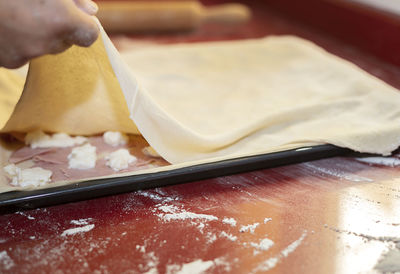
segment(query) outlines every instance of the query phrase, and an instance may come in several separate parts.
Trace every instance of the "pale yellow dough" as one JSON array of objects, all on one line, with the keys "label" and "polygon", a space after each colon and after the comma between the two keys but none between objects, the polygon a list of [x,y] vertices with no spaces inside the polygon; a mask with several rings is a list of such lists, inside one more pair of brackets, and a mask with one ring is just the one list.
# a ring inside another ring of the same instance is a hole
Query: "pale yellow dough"
[{"label": "pale yellow dough", "polygon": [[[350,63],[327,52],[311,42],[292,36],[273,36],[268,38],[244,41],[173,45],[134,51],[123,55],[123,59],[131,66],[142,88],[135,93],[132,101],[128,101],[131,116],[140,131],[154,149],[171,163],[183,163],[206,159],[225,158],[264,153],[315,144],[327,143],[349,148],[356,151],[388,155],[400,145],[400,95],[399,91]],[[119,59],[114,54],[110,54],[112,62],[117,63]],[[114,64],[118,79],[121,68]],[[122,85],[123,90],[129,87]]]},{"label": "pale yellow dough", "polygon": [[[254,40],[159,46],[147,49],[137,49],[120,55],[102,30],[102,37],[89,49],[73,47],[61,55],[41,57],[31,62],[26,85],[22,96],[11,117],[3,128],[3,132],[16,131],[24,132],[39,128],[46,131],[85,135],[114,131],[138,133],[136,127],[154,149],[164,158],[173,164],[169,167],[124,174],[128,175],[170,169],[241,156],[259,154],[311,145],[328,143],[358,151],[387,155],[400,145],[400,95],[397,90],[365,72],[356,66],[325,51],[311,42],[292,36],[276,36]],[[8,120],[1,116],[0,122]],[[15,87],[21,84],[16,80]]]}]

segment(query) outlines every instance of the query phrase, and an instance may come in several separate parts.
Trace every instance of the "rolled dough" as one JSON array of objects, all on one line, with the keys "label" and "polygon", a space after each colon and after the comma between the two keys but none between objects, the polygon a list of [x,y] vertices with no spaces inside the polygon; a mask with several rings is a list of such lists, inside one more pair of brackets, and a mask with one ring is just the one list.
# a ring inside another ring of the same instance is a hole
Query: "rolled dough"
[{"label": "rolled dough", "polygon": [[[10,118],[1,117],[0,121],[6,121],[3,132],[17,131],[24,132],[39,128],[46,131],[85,135],[100,133],[105,131],[140,132],[157,152],[173,165],[155,170],[159,171],[247,155],[253,155],[299,147],[327,143],[350,148],[356,151],[386,155],[400,146],[400,95],[397,90],[362,70],[353,64],[330,54],[313,43],[294,36],[273,36],[261,39],[227,42],[220,42],[159,46],[146,49],[139,49],[120,55],[102,29],[100,39],[89,49],[73,47],[61,55],[41,57],[31,62],[29,72],[23,93]],[[139,173],[153,172],[148,170]]]},{"label": "rolled dough", "polygon": [[[294,36],[272,36],[264,39],[165,46],[135,51],[123,55],[122,59],[130,65],[141,86],[128,103],[131,115],[139,130],[154,149],[170,163],[183,163],[207,159],[213,160],[269,152],[314,144],[328,143],[362,152],[387,155],[400,146],[400,95],[399,91],[350,63],[327,52],[313,43]],[[120,67],[113,64],[122,61],[105,44],[118,78]],[[129,86],[122,85],[122,90],[128,90]]]}]

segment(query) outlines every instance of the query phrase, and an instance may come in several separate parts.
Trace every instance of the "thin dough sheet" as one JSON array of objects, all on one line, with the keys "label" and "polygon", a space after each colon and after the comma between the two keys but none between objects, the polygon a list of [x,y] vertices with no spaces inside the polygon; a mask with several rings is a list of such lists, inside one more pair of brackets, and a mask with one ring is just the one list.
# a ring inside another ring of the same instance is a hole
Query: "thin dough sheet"
[{"label": "thin dough sheet", "polygon": [[[140,133],[153,148],[172,165],[138,172],[143,173],[160,171],[249,155],[254,155],[326,143],[349,148],[356,151],[388,155],[400,145],[400,94],[397,90],[350,63],[327,52],[309,41],[293,36],[273,36],[262,39],[160,46],[137,49],[120,55],[102,29],[102,35],[95,45],[88,49],[74,47],[60,55],[38,58],[31,63],[23,94],[15,108],[6,113],[12,113],[3,128],[3,132],[24,132],[39,128],[47,131],[86,135],[99,134],[108,130],[116,130],[136,134]],[[3,181],[0,188],[1,192],[16,190]],[[4,150],[2,164],[7,163],[9,148]],[[66,181],[51,184],[46,187],[75,182]],[[131,172],[113,176],[127,176],[139,173]],[[16,80],[12,86],[19,87],[21,82]]]},{"label": "thin dough sheet", "polygon": [[[272,36],[264,39],[165,46],[123,54],[123,60],[129,64],[142,87],[136,93],[129,106],[131,117],[147,141],[170,163],[182,163],[215,158],[227,158],[283,150],[289,147],[298,147],[308,144],[319,144],[326,143],[349,148],[354,151],[387,155],[400,146],[400,95],[399,91],[350,63],[327,52],[313,43],[294,36]],[[111,60],[119,60],[110,53]]]}]

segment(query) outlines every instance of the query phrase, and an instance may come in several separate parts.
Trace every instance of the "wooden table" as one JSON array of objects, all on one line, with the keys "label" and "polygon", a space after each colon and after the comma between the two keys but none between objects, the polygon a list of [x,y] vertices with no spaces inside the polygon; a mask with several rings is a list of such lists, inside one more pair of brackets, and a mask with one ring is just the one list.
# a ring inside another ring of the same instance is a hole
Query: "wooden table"
[{"label": "wooden table", "polygon": [[[383,263],[400,257],[400,176],[400,155],[395,155],[382,165],[366,163],[350,157],[339,157],[174,186],[107,197],[86,201],[0,215],[0,273],[161,273],[200,273],[204,271],[208,273],[261,273],[266,271],[288,273],[362,273],[374,271],[375,266],[388,269]],[[332,52],[350,60],[396,87],[400,88],[400,69],[312,27],[261,6],[255,8],[255,19],[247,25],[233,29],[225,28],[206,27],[194,33],[163,36],[140,36],[141,39],[162,42],[213,40],[260,37],[266,34],[293,33],[314,41]],[[400,272],[399,258],[394,266]]]}]

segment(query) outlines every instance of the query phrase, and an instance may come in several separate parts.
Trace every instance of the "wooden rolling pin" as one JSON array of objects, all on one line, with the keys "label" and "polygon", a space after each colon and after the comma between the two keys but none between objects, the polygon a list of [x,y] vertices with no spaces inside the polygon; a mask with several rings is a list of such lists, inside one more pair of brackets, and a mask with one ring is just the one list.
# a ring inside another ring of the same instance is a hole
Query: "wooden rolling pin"
[{"label": "wooden rolling pin", "polygon": [[101,1],[96,3],[100,6],[97,16],[107,32],[139,32],[186,31],[195,29],[206,23],[236,24],[245,22],[251,18],[251,11],[247,6],[235,3],[206,7],[197,1]]}]

